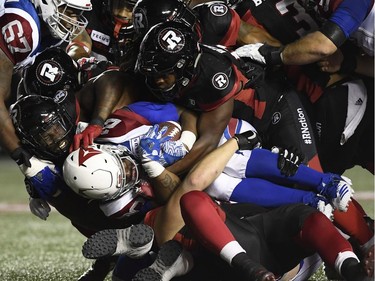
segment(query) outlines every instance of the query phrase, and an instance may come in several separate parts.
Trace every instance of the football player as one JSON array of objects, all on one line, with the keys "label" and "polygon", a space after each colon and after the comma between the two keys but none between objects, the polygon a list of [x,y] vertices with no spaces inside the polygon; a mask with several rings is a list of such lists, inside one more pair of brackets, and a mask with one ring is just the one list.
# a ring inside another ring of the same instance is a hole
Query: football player
[{"label": "football player", "polygon": [[30,158],[32,157],[22,147],[19,140],[15,134],[13,125],[10,119],[6,104],[6,102],[11,96],[11,83],[13,71],[18,70],[32,61],[37,54],[47,47],[71,40],[81,33],[87,24],[87,20],[82,15],[83,11],[87,11],[91,10],[91,4],[90,0],[79,1],[77,0],[65,0],[61,1],[53,0],[44,1],[38,0],[33,1],[25,0],[17,1],[2,1],[0,4],[0,24],[2,27],[2,35],[0,39],[0,140],[2,146],[19,165],[24,164],[31,168]]},{"label": "football player", "polygon": [[132,22],[132,11],[136,1],[130,0],[108,0],[110,1],[95,0],[93,3],[93,10],[88,16],[88,25],[85,32],[76,38],[68,45],[66,50],[70,56],[71,53],[79,53],[79,56],[73,57],[77,60],[83,57],[87,58],[91,57],[99,61],[110,61],[116,66],[121,66],[121,70],[133,70],[137,54],[137,42]]},{"label": "football player", "polygon": [[[219,267],[220,277],[226,280],[233,280],[233,275],[228,278],[228,272],[235,275],[237,280],[277,280],[273,274],[282,274],[294,267],[300,259],[310,255],[317,251],[328,264],[335,267],[338,272],[348,280],[363,280],[366,275],[371,276],[372,272],[365,272],[349,244],[323,215],[304,205],[288,205],[265,213],[256,211],[254,206],[223,204],[221,209],[205,194],[200,192],[216,179],[219,171],[223,171],[225,166],[229,160],[238,149],[253,149],[258,143],[253,133],[246,132],[230,139],[224,144],[203,158],[189,173],[172,195],[165,206],[154,209],[147,213],[144,222],[153,227],[157,244],[161,245],[166,241],[173,239],[180,241],[189,249],[194,249],[194,242],[189,238],[193,237],[204,246],[227,262],[232,267]],[[133,280],[169,280],[173,277],[184,274],[190,270],[192,266],[191,259],[186,257],[182,250],[172,247],[172,252],[159,255],[153,265],[148,268],[137,273]],[[84,255],[98,257],[105,255],[122,254],[107,246],[121,243],[122,233],[129,230],[107,230],[97,233],[84,244],[83,249]],[[167,177],[171,176],[168,171],[164,170],[159,177]],[[277,243],[272,233],[279,233]],[[338,242],[332,247],[327,246],[333,241]],[[322,225],[327,231],[321,232]],[[184,227],[184,219],[189,229]],[[257,216],[248,215],[249,213],[258,214]],[[284,246],[288,250],[281,250]],[[324,237],[315,234],[319,233]]]},{"label": "football player", "polygon": [[[143,210],[156,205],[156,201],[147,199],[154,197],[149,182],[135,160],[135,150],[139,141],[139,136],[147,132],[153,122],[174,120],[178,121],[180,116],[185,128],[191,126],[192,130],[195,125],[195,116],[177,108],[171,104],[138,103],[116,111],[110,117],[103,135],[104,140],[110,139],[116,143],[122,143],[117,146],[99,146],[110,153],[111,162],[101,154],[96,157],[92,158],[97,165],[101,165],[101,171],[107,162],[109,169],[114,166],[113,159],[122,158],[127,164],[128,172],[133,171],[127,180],[121,181],[124,185],[114,185],[112,190],[99,190],[98,193],[103,200],[95,202],[89,199],[78,196],[66,185],[61,176],[61,166],[67,155],[75,132],[77,114],[75,110],[71,110],[72,103],[65,100],[63,95],[59,94],[54,98],[37,95],[30,95],[20,98],[13,106],[11,112],[13,121],[18,135],[27,150],[39,158],[49,161],[40,160],[29,170],[25,181],[30,197],[30,209],[32,213],[42,219],[46,220],[50,210],[49,204],[55,207],[61,214],[70,219],[73,225],[82,233],[87,236],[101,229],[119,227],[138,222],[142,216]],[[173,162],[182,157],[193,144],[195,139],[193,131],[183,130],[179,141],[175,141],[171,146],[162,145],[166,151],[174,152],[164,158],[164,164]],[[89,275],[99,274],[103,280],[110,269],[109,264],[111,260],[100,260],[94,266],[96,270]],[[88,148],[85,154],[95,156],[99,150],[95,148]],[[157,198],[162,198],[171,189],[162,187],[163,194]],[[120,199],[119,194],[123,194],[126,190],[132,191]],[[125,197],[132,199],[124,201]],[[84,170],[79,172],[84,175]]]}]

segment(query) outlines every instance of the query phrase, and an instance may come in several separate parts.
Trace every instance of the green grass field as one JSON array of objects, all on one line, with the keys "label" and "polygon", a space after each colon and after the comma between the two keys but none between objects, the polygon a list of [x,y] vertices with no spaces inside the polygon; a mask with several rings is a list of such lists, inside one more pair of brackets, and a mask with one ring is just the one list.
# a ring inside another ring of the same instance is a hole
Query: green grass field
[{"label": "green grass field", "polygon": [[[23,208],[5,211],[4,208],[0,208],[0,281],[59,281],[76,280],[80,274],[92,263],[81,255],[81,246],[86,239],[74,229],[66,218],[53,211],[47,221],[42,221]],[[15,163],[11,161],[5,161],[0,159],[0,207],[6,204],[27,204],[28,198],[23,182],[23,178]],[[357,167],[345,174],[353,180],[354,187],[357,192],[362,191],[374,192],[374,179],[372,175]],[[374,205],[373,196],[368,199],[359,200],[369,214],[374,218]],[[318,281],[328,280],[320,270],[311,280]]]}]

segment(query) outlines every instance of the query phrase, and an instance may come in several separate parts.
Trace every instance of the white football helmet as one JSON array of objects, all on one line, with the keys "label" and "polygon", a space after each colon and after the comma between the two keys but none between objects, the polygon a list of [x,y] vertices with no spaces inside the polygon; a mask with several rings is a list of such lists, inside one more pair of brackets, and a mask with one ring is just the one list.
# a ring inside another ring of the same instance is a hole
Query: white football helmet
[{"label": "white football helmet", "polygon": [[133,189],[138,181],[138,167],[134,160],[129,154],[127,148],[120,145],[92,145],[87,150],[80,148],[69,154],[63,165],[63,176],[66,183],[72,190],[81,196],[90,199],[110,200],[115,199],[122,195],[128,190]]},{"label": "white football helmet", "polygon": [[62,39],[67,42],[70,41],[79,35],[86,27],[88,23],[87,19],[83,15],[83,11],[89,11],[93,8],[90,0],[31,0],[34,5],[37,9],[39,15],[48,26],[52,35],[56,38]]}]

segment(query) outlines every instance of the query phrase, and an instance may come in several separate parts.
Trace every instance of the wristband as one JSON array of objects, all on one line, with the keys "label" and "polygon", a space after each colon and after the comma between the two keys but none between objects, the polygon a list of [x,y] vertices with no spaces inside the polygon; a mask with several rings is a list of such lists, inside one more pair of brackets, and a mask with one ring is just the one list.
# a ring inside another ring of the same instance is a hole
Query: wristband
[{"label": "wristband", "polygon": [[323,34],[332,41],[334,45],[338,48],[344,43],[347,38],[341,28],[335,23],[330,21],[326,21],[322,27],[321,26],[320,32]]},{"label": "wristband", "polygon": [[159,176],[165,169],[161,164],[155,161],[148,161],[150,162],[143,163],[142,166],[145,171],[150,178],[155,178]]},{"label": "wristband", "polygon": [[182,143],[186,146],[187,150],[189,150],[190,151],[196,140],[196,136],[193,132],[189,131],[182,131],[180,139]]},{"label": "wristband", "polygon": [[96,118],[91,119],[90,124],[91,125],[100,125],[98,126],[104,127],[104,120],[102,118],[98,117]]}]

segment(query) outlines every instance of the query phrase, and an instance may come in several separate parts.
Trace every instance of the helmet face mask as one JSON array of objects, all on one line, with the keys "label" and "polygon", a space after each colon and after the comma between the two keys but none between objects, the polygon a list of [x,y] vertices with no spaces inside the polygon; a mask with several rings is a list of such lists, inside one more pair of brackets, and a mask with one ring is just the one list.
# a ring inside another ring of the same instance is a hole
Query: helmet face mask
[{"label": "helmet face mask", "polygon": [[112,200],[118,198],[128,191],[133,190],[138,182],[138,170],[137,165],[134,160],[130,155],[125,147],[121,146],[107,145],[93,145],[86,150],[81,148],[69,154],[63,165],[63,173],[65,181],[69,187],[78,194],[87,199]]},{"label": "helmet face mask", "polygon": [[[146,84],[154,94],[161,100],[166,101],[170,101],[178,97],[179,92],[188,85],[194,75],[194,63],[199,51],[199,47],[196,34],[189,28],[183,24],[175,22],[166,22],[155,25],[145,36],[141,45],[136,66],[136,70],[146,76]],[[175,78],[175,84],[163,88],[154,83],[157,77],[165,76],[173,74]]]},{"label": "helmet face mask", "polygon": [[90,11],[92,7],[90,0],[32,0],[44,22],[46,22],[48,26],[53,37],[69,42],[79,35],[84,30],[88,23],[87,19],[83,15],[83,11]]},{"label": "helmet face mask", "polygon": [[69,152],[69,148],[72,143],[75,131],[75,116],[71,116],[66,107],[60,104],[49,97],[30,95],[20,99],[11,107],[11,117],[18,136],[24,146],[39,158],[52,161],[59,161],[65,157]]},{"label": "helmet face mask", "polygon": [[197,17],[192,9],[188,5],[185,1],[181,0],[163,0],[159,1],[149,0],[139,0],[135,6],[133,12],[133,21],[134,27],[137,33],[145,35],[152,26],[160,23],[168,21],[173,21],[182,23],[188,27],[193,28],[197,21]]}]

